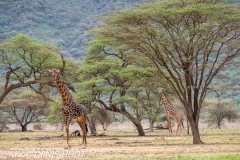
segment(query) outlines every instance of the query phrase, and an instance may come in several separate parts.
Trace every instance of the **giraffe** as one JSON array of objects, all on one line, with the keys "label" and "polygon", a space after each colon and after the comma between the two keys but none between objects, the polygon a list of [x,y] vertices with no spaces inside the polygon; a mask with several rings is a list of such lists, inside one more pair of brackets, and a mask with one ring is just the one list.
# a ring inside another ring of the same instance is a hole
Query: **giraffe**
[{"label": "giraffe", "polygon": [[66,130],[67,138],[67,144],[65,148],[70,148],[69,135],[69,126],[72,120],[72,119],[76,119],[76,120],[80,127],[83,133],[83,135],[82,148],[86,148],[86,143],[87,145],[86,138],[86,130],[85,126],[86,120],[86,112],[84,106],[75,102],[72,96],[69,91],[68,91],[59,77],[59,70],[55,68],[50,69],[52,70],[48,70],[51,72],[57,86],[59,92],[62,98],[62,106],[61,110],[62,112]]},{"label": "giraffe", "polygon": [[182,115],[180,111],[180,110],[177,109],[173,107],[173,106],[167,99],[163,92],[163,88],[159,87],[159,92],[163,103],[165,108],[165,112],[168,123],[168,127],[169,131],[168,135],[173,133],[172,132],[171,119],[169,118],[175,118],[177,122],[178,126],[177,124],[177,129],[176,136],[180,127],[181,137],[182,135],[182,125],[181,121]]}]

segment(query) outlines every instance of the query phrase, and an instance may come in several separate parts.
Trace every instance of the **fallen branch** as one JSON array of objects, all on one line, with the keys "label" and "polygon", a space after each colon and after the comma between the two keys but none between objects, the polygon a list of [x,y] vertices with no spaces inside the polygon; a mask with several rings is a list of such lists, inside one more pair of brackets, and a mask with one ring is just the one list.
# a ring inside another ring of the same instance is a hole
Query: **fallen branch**
[{"label": "fallen branch", "polygon": [[42,140],[49,139],[51,138],[47,135],[48,136],[41,137],[37,137],[38,140]]},{"label": "fallen branch", "polygon": [[58,136],[52,136],[57,138],[58,137],[64,137],[64,134],[62,134]]},{"label": "fallen branch", "polygon": [[25,137],[21,138],[18,140],[31,140],[29,138]]},{"label": "fallen branch", "polygon": [[93,132],[95,133],[91,134],[91,136],[105,136],[105,133],[98,134],[97,132]]},{"label": "fallen branch", "polygon": [[160,125],[156,125],[158,126],[153,128],[160,130],[164,129],[168,129],[169,128],[165,128],[161,125],[163,124],[158,124]]},{"label": "fallen branch", "polygon": [[81,136],[80,131],[78,130],[74,130],[76,131],[72,132],[70,136]]}]

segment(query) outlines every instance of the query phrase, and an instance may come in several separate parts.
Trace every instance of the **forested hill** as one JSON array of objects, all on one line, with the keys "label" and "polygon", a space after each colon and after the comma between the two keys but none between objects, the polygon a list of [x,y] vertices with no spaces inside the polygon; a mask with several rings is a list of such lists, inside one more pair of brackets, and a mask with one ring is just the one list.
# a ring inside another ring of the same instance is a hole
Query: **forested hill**
[{"label": "forested hill", "polygon": [[[98,25],[98,21],[95,17],[98,15],[105,15],[108,11],[115,10],[137,6],[145,2],[156,1],[154,0],[0,0],[0,43],[8,38],[9,38],[21,33],[28,35],[31,37],[51,43],[59,47],[65,55],[79,60],[83,58],[87,46],[86,43],[93,37],[86,31]],[[228,86],[238,86],[233,88],[233,90],[229,91],[226,98],[231,97],[240,105],[239,80],[240,76],[238,68],[233,69],[229,68],[228,72],[223,72],[218,77],[228,77],[220,81]],[[239,0],[228,0],[228,3],[240,3]]]},{"label": "forested hill", "polygon": [[65,55],[73,57],[78,59],[82,59],[86,49],[86,43],[92,38],[87,31],[88,30],[96,26],[97,26],[97,20],[95,17],[98,15],[103,15],[107,13],[107,11],[120,9],[127,8],[138,5],[143,2],[148,2],[151,0],[6,0],[0,0],[0,42],[6,39],[16,35],[20,33],[26,34],[34,38],[40,39],[53,44],[61,48]]}]

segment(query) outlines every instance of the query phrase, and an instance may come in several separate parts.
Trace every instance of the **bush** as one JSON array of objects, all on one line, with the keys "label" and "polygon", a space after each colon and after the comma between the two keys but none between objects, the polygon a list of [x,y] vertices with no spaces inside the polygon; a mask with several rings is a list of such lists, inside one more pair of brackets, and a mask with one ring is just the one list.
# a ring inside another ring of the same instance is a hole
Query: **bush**
[{"label": "bush", "polygon": [[1,122],[0,120],[0,132],[5,132],[10,128],[7,127],[5,122]]},{"label": "bush", "polygon": [[35,130],[43,130],[43,125],[40,123],[36,123],[38,124],[34,124],[33,127]]}]

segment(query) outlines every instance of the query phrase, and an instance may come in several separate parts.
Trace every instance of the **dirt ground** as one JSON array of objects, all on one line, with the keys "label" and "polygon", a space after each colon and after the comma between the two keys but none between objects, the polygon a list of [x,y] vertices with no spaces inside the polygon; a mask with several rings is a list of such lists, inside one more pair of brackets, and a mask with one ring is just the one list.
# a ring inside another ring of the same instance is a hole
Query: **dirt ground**
[{"label": "dirt ground", "polygon": [[[192,135],[187,135],[186,130],[183,131],[183,136],[175,136],[177,135],[168,136],[167,130],[156,130],[152,133],[146,131],[146,136],[142,137],[137,136],[136,130],[127,130],[112,127],[111,130],[107,130],[103,136],[88,136],[87,139],[88,144],[86,149],[82,149],[80,144],[82,140],[81,137],[72,137],[70,141],[71,145],[71,149],[64,149],[66,142],[66,137],[61,135],[66,134],[62,131],[57,131],[25,132],[26,133],[18,132],[0,133],[0,160],[5,159],[10,160],[14,159],[23,160],[42,159],[40,160],[55,159],[64,160],[70,159],[74,160],[85,159],[128,159],[132,158],[139,159],[152,159],[157,158],[161,159],[176,156],[206,157],[224,155],[236,155],[240,157],[240,137],[239,122],[231,127],[220,130],[212,129],[201,129],[201,139],[207,144],[201,145],[192,145]],[[23,138],[23,141],[18,139]],[[76,129],[73,126],[72,129]]]},{"label": "dirt ground", "polygon": [[[181,155],[198,156],[204,157],[205,156],[230,155],[236,155],[240,156],[240,139],[234,141],[234,143],[228,144],[224,143],[220,144],[221,143],[199,145],[185,144],[174,144],[183,137],[109,137],[105,137],[88,137],[88,145],[86,149],[82,149],[79,144],[80,140],[76,138],[72,139],[71,140],[72,147],[69,149],[64,149],[65,142],[66,141],[62,139],[42,140],[36,145],[31,146],[27,144],[30,140],[22,141],[18,143],[15,147],[0,147],[0,159],[20,159],[24,160],[29,159],[84,159],[115,159],[120,158],[124,159],[135,158],[164,158]],[[53,141],[58,142],[57,146],[44,147]],[[185,141],[186,140],[191,137],[184,137]],[[18,148],[17,146],[21,143],[21,144]]]}]

